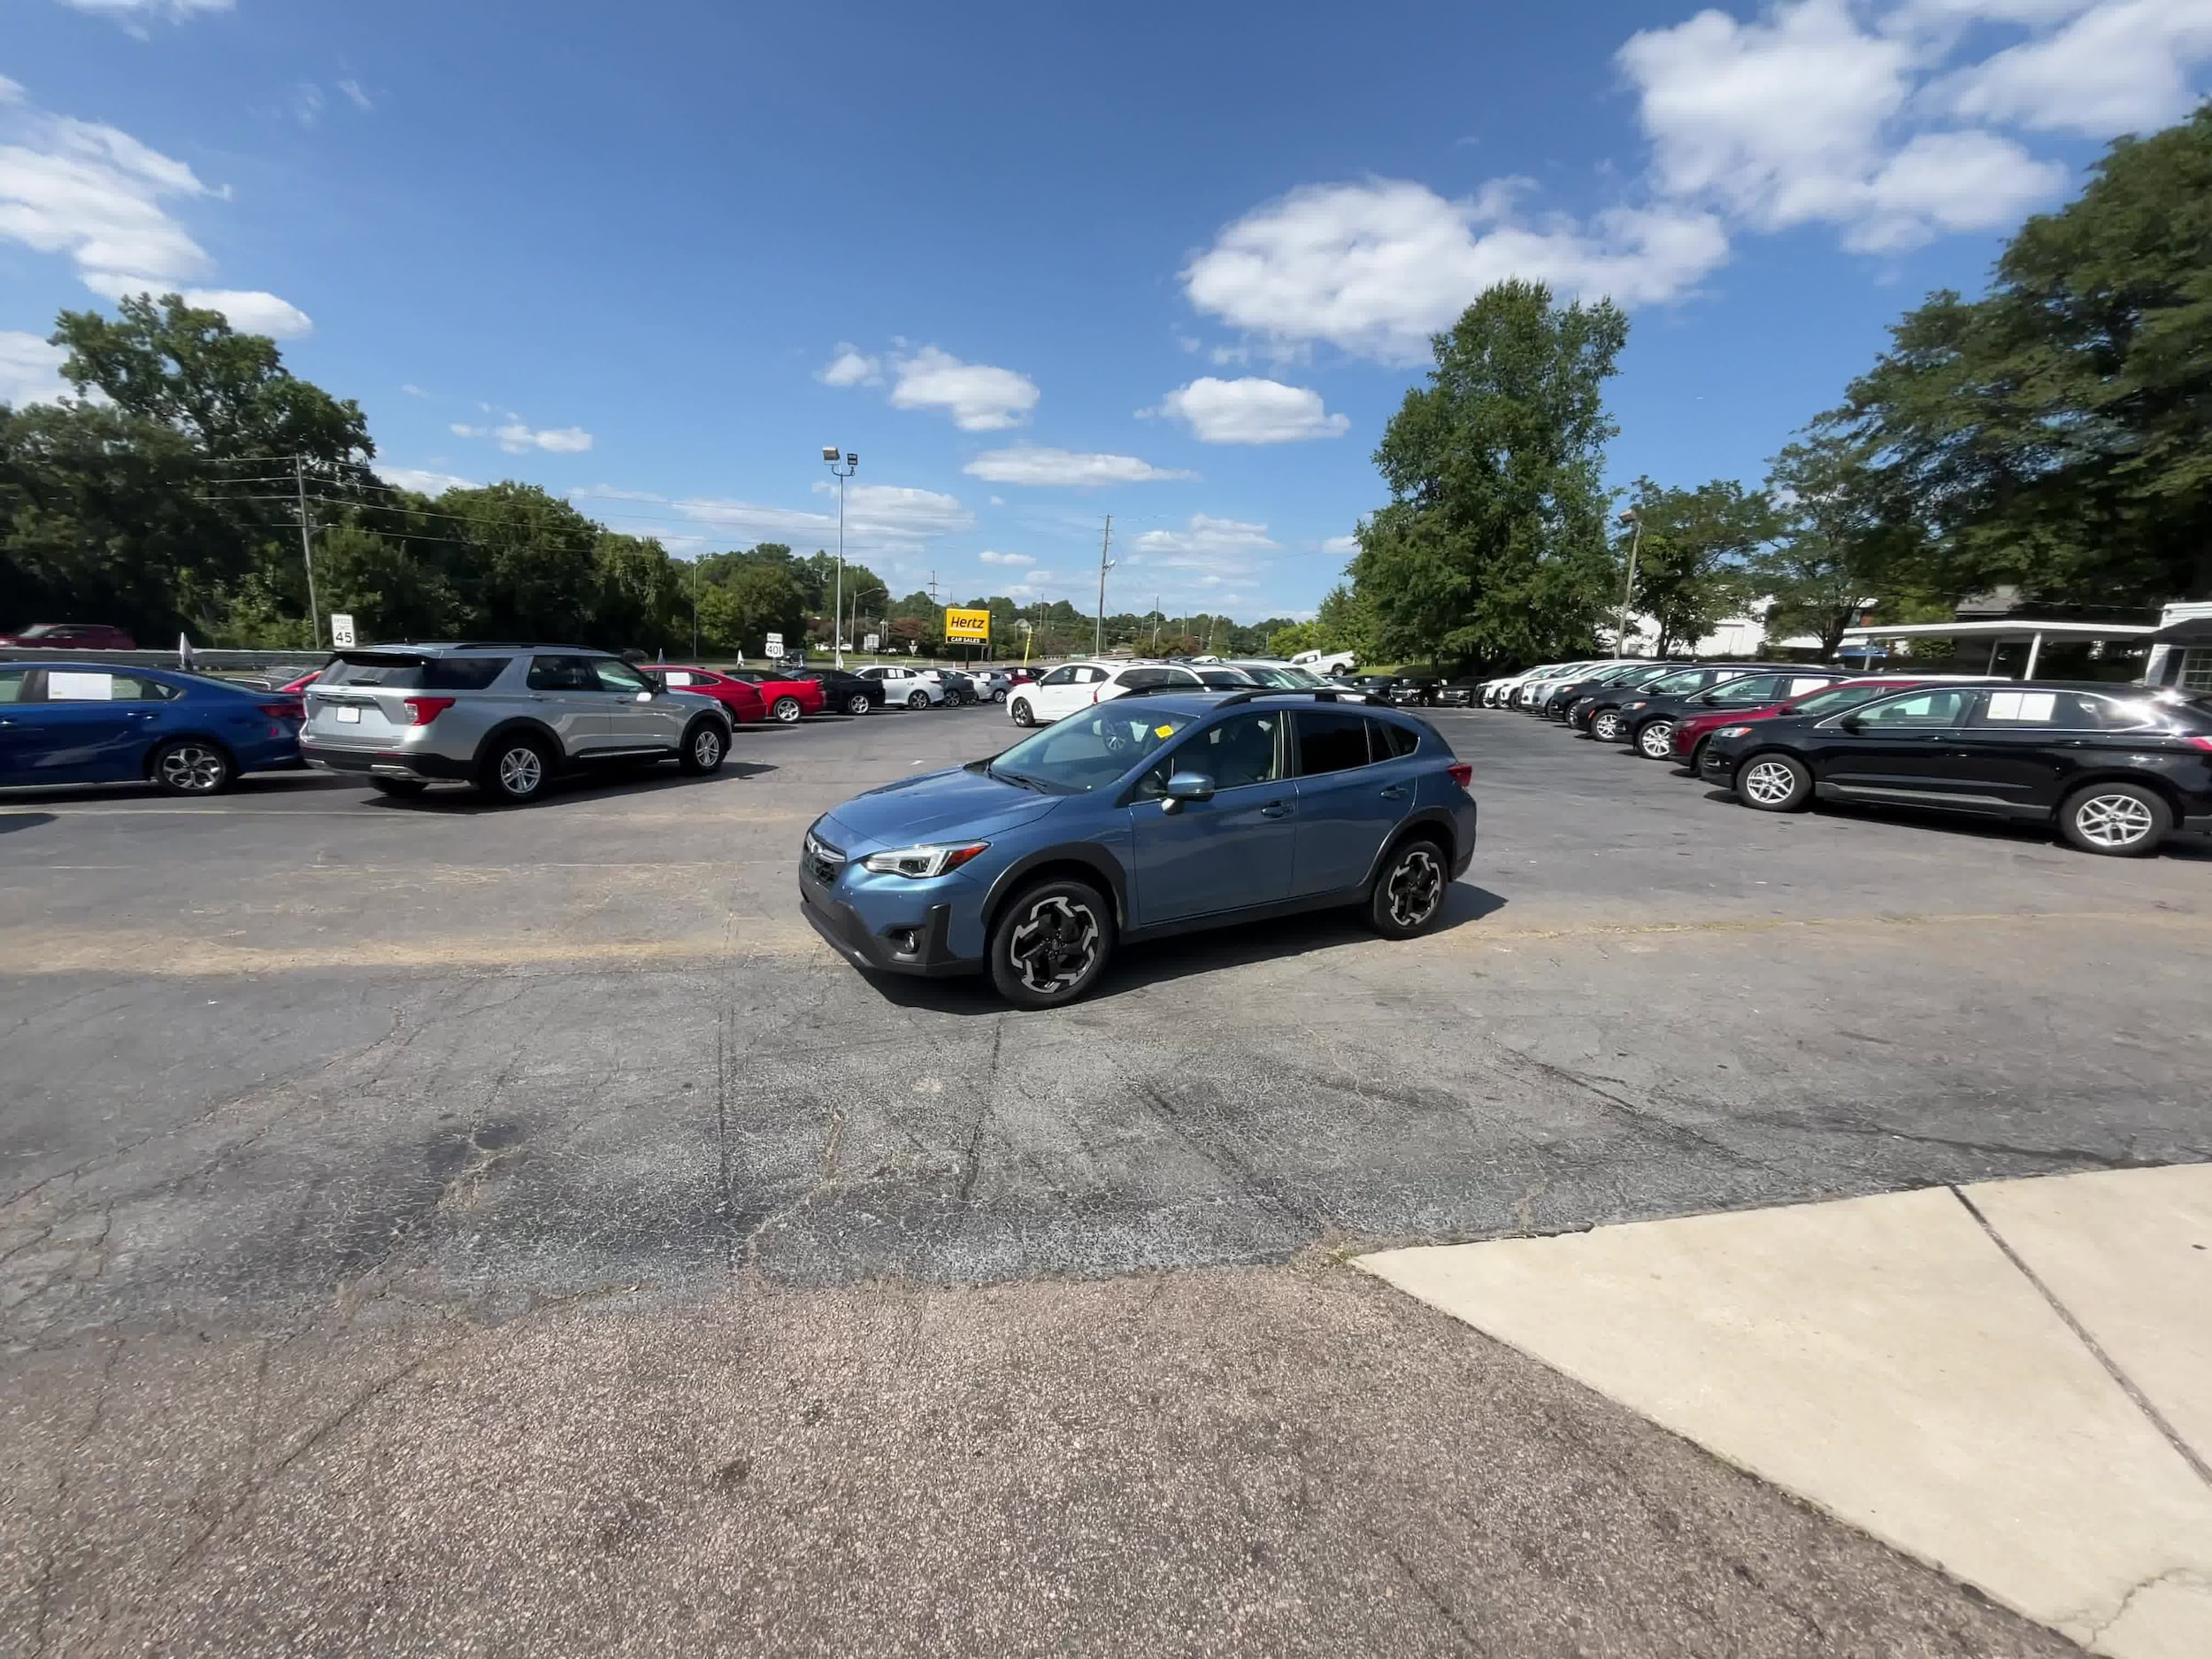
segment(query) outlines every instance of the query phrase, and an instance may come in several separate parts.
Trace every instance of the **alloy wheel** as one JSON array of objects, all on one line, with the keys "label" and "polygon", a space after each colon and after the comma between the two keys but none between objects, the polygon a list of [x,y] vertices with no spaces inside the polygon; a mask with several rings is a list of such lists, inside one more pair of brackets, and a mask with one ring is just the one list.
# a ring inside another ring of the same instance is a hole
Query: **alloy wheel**
[{"label": "alloy wheel", "polygon": [[1795,772],[1787,763],[1778,759],[1767,759],[1755,762],[1745,771],[1741,787],[1747,796],[1763,805],[1774,805],[1787,800],[1798,786]]},{"label": "alloy wheel", "polygon": [[2154,819],[2148,806],[2131,795],[2114,793],[2089,796],[2075,810],[2075,825],[2083,839],[2106,849],[2121,849],[2137,845],[2154,829]]},{"label": "alloy wheel", "polygon": [[778,699],[773,707],[773,717],[779,723],[794,724],[800,719],[802,712],[798,701],[795,697],[785,696]]},{"label": "alloy wheel", "polygon": [[1645,726],[1639,738],[1639,747],[1647,758],[1664,759],[1671,751],[1674,724],[1671,721],[1661,720],[1652,722]]},{"label": "alloy wheel", "polygon": [[497,766],[497,777],[503,793],[518,799],[534,794],[543,782],[544,764],[541,757],[535,749],[527,745],[517,745],[500,756]]},{"label": "alloy wheel", "polygon": [[1615,711],[1605,710],[1594,716],[1590,725],[1593,735],[1604,740],[1609,741],[1617,736],[1621,718]]},{"label": "alloy wheel", "polygon": [[849,698],[846,705],[848,713],[854,716],[866,715],[870,709],[870,701],[866,695],[856,693]]},{"label": "alloy wheel", "polygon": [[1441,900],[1445,885],[1441,864],[1432,851],[1424,845],[1409,849],[1393,870],[1388,881],[1387,908],[1392,922],[1403,928],[1416,928],[1429,919]]},{"label": "alloy wheel", "polygon": [[211,793],[220,787],[227,765],[220,753],[198,744],[179,744],[165,751],[159,764],[162,782],[167,787],[180,793]]},{"label": "alloy wheel", "polygon": [[1098,918],[1085,905],[1057,894],[1038,900],[1012,933],[1008,950],[1025,987],[1041,995],[1055,994],[1080,980],[1097,961],[1101,936]]},{"label": "alloy wheel", "polygon": [[720,760],[722,752],[722,740],[719,733],[710,726],[702,728],[694,740],[693,755],[695,761],[701,769],[710,771],[715,768]]}]

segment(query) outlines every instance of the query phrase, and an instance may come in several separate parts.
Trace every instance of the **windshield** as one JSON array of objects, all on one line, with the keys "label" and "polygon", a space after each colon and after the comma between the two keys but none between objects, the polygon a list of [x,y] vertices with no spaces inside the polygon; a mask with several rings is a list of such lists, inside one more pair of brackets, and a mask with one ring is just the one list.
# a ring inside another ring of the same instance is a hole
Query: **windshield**
[{"label": "windshield", "polygon": [[1698,690],[1719,678],[1713,670],[1690,669],[1668,672],[1640,687],[1658,695],[1677,695]]},{"label": "windshield", "polygon": [[419,657],[389,654],[342,654],[323,669],[316,684],[326,687],[359,687],[416,690],[481,690],[488,687],[512,659],[506,657]]},{"label": "windshield", "polygon": [[990,773],[1060,793],[1084,793],[1113,784],[1192,721],[1193,717],[1149,706],[1147,699],[1118,700],[1079,711],[1005,750],[988,764]]},{"label": "windshield", "polygon": [[1832,715],[1904,688],[1895,684],[1841,686],[1804,697],[1787,705],[1789,713],[1819,718]]},{"label": "windshield", "polygon": [[1250,664],[1241,670],[1264,687],[1283,690],[1310,689],[1322,683],[1317,678],[1294,667],[1266,664]]}]

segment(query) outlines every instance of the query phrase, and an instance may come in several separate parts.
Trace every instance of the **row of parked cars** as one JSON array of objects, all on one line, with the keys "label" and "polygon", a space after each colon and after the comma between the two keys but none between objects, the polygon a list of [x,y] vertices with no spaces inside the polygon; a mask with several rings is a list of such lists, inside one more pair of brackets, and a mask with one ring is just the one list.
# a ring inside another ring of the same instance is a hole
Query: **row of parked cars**
[{"label": "row of parked cars", "polygon": [[791,724],[812,715],[1003,701],[1016,682],[1010,675],[893,667],[790,672],[644,664],[573,647],[465,643],[393,645],[342,651],[312,671],[253,682],[87,660],[0,663],[0,787],[144,781],[173,795],[219,794],[245,772],[311,767],[361,774],[381,793],[408,796],[444,780],[476,784],[498,800],[534,800],[556,775],[609,762],[675,761],[689,772],[718,769],[739,725]]},{"label": "row of parked cars", "polygon": [[2174,831],[2212,832],[2212,699],[2132,685],[1899,672],[1867,675],[1807,664],[1694,663],[1615,659],[1552,664],[1481,683],[1479,703],[1551,719],[1730,791],[1746,807],[1771,813],[1802,810],[1819,800],[1933,810],[2047,825],[2077,849],[2109,856],[2150,854]]}]

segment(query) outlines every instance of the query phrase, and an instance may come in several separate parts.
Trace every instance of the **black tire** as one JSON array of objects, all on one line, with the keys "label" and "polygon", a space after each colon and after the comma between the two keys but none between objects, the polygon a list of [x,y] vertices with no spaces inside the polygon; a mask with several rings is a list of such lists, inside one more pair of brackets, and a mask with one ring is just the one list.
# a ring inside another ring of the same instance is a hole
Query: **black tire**
[{"label": "black tire", "polygon": [[495,802],[503,804],[526,804],[542,797],[550,780],[554,765],[552,755],[544,740],[525,733],[518,733],[502,738],[489,746],[479,772],[478,786]]},{"label": "black tire", "polygon": [[1016,726],[1025,728],[1033,727],[1036,723],[1032,705],[1027,700],[1017,697],[1010,704],[1010,717]]},{"label": "black tire", "polygon": [[1053,878],[1023,890],[1003,907],[994,925],[988,948],[989,972],[1001,996],[1021,1008],[1037,1009],[1061,1006],[1076,1000],[1094,985],[1112,955],[1116,926],[1111,902],[1089,884],[1071,878]]},{"label": "black tire", "polygon": [[430,786],[423,780],[385,777],[372,777],[369,781],[372,788],[383,795],[397,798],[411,798],[425,794]]},{"label": "black tire", "polygon": [[1379,935],[1402,941],[1431,930],[1441,921],[1451,879],[1446,849],[1429,835],[1413,833],[1392,850],[1377,879],[1369,905],[1369,921]]},{"label": "black tire", "polygon": [[680,770],[688,775],[705,776],[718,771],[726,757],[728,748],[727,734],[717,720],[703,718],[694,721],[686,732],[678,756]]},{"label": "black tire", "polygon": [[802,717],[803,710],[796,697],[786,695],[777,698],[769,710],[771,718],[779,724],[791,725],[798,723]]},{"label": "black tire", "polygon": [[2061,835],[2070,845],[2084,852],[2109,856],[2139,856],[2153,853],[2173,827],[2173,814],[2168,802],[2154,791],[2138,785],[2112,781],[2087,786],[2069,796],[2061,807],[2057,822]]},{"label": "black tire", "polygon": [[906,701],[908,708],[914,710],[922,710],[929,708],[929,699],[926,692],[917,690],[910,694]]},{"label": "black tire", "polygon": [[228,751],[210,740],[186,738],[162,742],[148,758],[148,776],[165,793],[186,796],[213,795],[228,790],[236,781],[237,767]]},{"label": "black tire", "polygon": [[864,693],[856,692],[847,697],[845,707],[848,714],[853,716],[861,716],[869,713],[872,706],[870,698]]},{"label": "black tire", "polygon": [[1673,733],[1677,724],[1673,719],[1662,718],[1647,721],[1633,731],[1632,741],[1637,753],[1646,759],[1664,760],[1671,756]]},{"label": "black tire", "polygon": [[1738,765],[1732,786],[1740,803],[1755,810],[1773,812],[1793,812],[1808,807],[1812,796],[1812,777],[1803,762],[1778,749],[1755,752]]}]

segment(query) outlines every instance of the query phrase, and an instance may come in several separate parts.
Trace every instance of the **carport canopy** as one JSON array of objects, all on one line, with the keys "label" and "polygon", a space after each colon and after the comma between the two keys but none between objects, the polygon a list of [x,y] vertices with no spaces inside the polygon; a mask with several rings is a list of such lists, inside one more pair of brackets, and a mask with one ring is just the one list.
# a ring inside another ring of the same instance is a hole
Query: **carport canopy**
[{"label": "carport canopy", "polygon": [[1842,632],[1841,649],[1879,641],[1920,638],[1989,641],[1993,668],[2000,648],[2007,643],[2026,643],[2030,651],[2022,678],[2033,679],[2045,640],[2147,641],[2160,632],[2154,625],[2103,623],[2016,618],[1853,627]]}]

